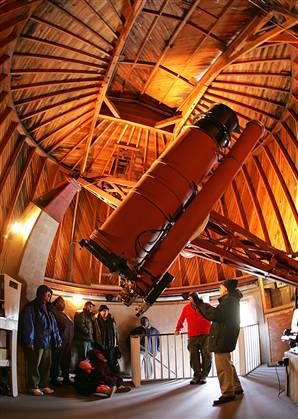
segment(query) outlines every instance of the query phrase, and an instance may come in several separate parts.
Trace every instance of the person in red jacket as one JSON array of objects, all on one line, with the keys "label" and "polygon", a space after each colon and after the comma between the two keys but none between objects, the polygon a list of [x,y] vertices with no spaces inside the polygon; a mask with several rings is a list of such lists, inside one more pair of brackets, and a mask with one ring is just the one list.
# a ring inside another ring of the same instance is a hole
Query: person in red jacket
[{"label": "person in red jacket", "polygon": [[189,303],[185,305],[177,322],[175,334],[179,334],[183,326],[185,319],[187,323],[188,333],[188,348],[190,355],[190,364],[193,371],[193,378],[190,382],[190,384],[204,384],[211,368],[211,355],[209,351],[209,341],[210,321],[205,318],[193,308],[193,301],[192,297],[188,296]]}]

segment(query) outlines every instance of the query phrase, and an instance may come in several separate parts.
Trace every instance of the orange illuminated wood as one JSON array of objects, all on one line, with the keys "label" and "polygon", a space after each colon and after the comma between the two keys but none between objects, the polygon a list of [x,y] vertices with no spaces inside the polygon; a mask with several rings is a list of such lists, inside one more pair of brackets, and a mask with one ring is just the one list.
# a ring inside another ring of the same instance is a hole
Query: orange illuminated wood
[{"label": "orange illuminated wood", "polygon": [[105,75],[105,79],[102,84],[100,88],[94,110],[94,114],[93,119],[91,125],[89,136],[87,140],[85,150],[84,157],[81,168],[81,173],[85,173],[84,172],[86,168],[89,151],[91,143],[93,138],[95,126],[105,97],[112,77],[116,68],[119,57],[125,45],[126,41],[133,26],[142,10],[146,0],[140,0],[133,5],[130,9],[130,13],[125,23],[122,31],[120,36],[117,41],[113,53],[112,59],[110,64]]},{"label": "orange illuminated wood", "polygon": [[23,39],[30,42],[35,43],[46,45],[54,48],[59,50],[63,50],[64,51],[82,55],[86,57],[90,57],[91,58],[97,62],[107,63],[109,62],[107,58],[99,57],[98,55],[90,53],[90,52],[75,48],[70,46],[71,45],[66,45],[44,38],[40,38],[38,37],[25,34],[22,34],[21,37]]},{"label": "orange illuminated wood", "polygon": [[292,248],[287,234],[279,208],[274,195],[271,189],[266,175],[263,168],[260,163],[259,159],[255,156],[252,157],[252,158],[256,166],[259,173],[268,195],[276,217],[278,224],[279,228],[281,232],[286,250],[289,254],[293,254],[293,250]]},{"label": "orange illuminated wood", "polygon": [[[34,21],[42,25],[47,26],[54,29],[58,31],[66,34],[82,42],[91,46],[101,53],[107,57],[111,56],[110,55],[109,53],[95,43],[86,38],[84,38],[77,34],[67,29],[55,24],[52,22],[47,21],[39,17],[33,15],[33,16],[30,17],[30,20]],[[100,60],[103,58],[99,56],[98,59]]]},{"label": "orange illuminated wood", "polygon": [[292,159],[287,149],[281,140],[278,134],[276,132],[273,137],[278,145],[288,165],[297,181],[298,181],[298,169],[295,163]]},{"label": "orange illuminated wood", "polygon": [[271,241],[264,217],[260,202],[256,193],[256,189],[252,182],[250,174],[249,174],[245,164],[242,167],[242,171],[244,178],[246,184],[257,214],[258,220],[260,223],[263,235],[264,238],[267,243],[271,245]]},{"label": "orange illuminated wood", "polygon": [[107,96],[105,96],[104,101],[107,106],[108,107],[112,114],[115,118],[120,118],[120,115],[116,107],[112,102]]},{"label": "orange illuminated wood", "polygon": [[92,86],[94,86],[98,85],[103,78],[101,75],[100,77],[96,78],[78,78],[70,79],[52,80],[43,82],[39,82],[27,84],[20,84],[11,86],[11,91],[17,91],[33,89],[38,89],[41,87],[45,87],[58,86],[70,84],[75,84],[75,85],[83,83],[87,83]]},{"label": "orange illuminated wood", "polygon": [[158,70],[160,65],[164,59],[167,53],[170,49],[174,43],[179,34],[185,26],[192,15],[196,9],[198,4],[200,3],[200,0],[195,0],[187,12],[174,31],[167,42],[166,46],[165,47],[154,68],[150,74],[141,92],[143,94],[145,93],[153,78]]},{"label": "orange illuminated wood", "polygon": [[63,105],[67,104],[83,99],[88,98],[95,97],[96,92],[94,90],[94,93],[90,93],[76,96],[56,103],[55,104],[46,106],[33,111],[26,114],[26,113],[22,115],[21,120],[22,121],[29,119],[53,109],[57,108],[61,108]]}]

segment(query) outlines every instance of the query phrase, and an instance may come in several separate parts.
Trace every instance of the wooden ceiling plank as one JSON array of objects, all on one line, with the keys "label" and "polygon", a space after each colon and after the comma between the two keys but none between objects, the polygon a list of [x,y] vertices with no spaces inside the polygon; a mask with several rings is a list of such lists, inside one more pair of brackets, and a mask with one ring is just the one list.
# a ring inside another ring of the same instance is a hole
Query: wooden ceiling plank
[{"label": "wooden ceiling plank", "polygon": [[[26,163],[18,180],[17,183],[16,187],[14,189],[14,194],[11,201],[9,203],[8,209],[9,207],[9,209],[5,217],[5,221],[3,222],[1,230],[6,234],[8,226],[10,225],[12,216],[18,199],[24,183],[28,170],[29,169],[33,159],[35,152],[35,147],[30,147],[29,150],[27,158]],[[12,165],[9,170],[9,173],[12,169]],[[23,142],[22,140],[19,141]]]},{"label": "wooden ceiling plank", "polygon": [[1,140],[0,145],[0,157],[1,157],[5,147],[10,141],[12,136],[15,131],[16,127],[17,127],[18,123],[14,121],[11,121]]},{"label": "wooden ceiling plank", "polygon": [[283,121],[282,120],[281,125],[284,129],[289,137],[289,138],[293,144],[296,149],[298,149],[298,142],[297,138],[293,132],[285,121]]},{"label": "wooden ceiling plank", "polygon": [[90,130],[89,137],[86,142],[86,146],[85,150],[84,157],[81,168],[81,173],[84,173],[87,163],[90,146],[92,141],[96,124],[102,105],[104,99],[116,68],[119,57],[125,45],[126,41],[133,26],[142,10],[146,0],[140,0],[137,2],[135,2],[134,6],[130,8],[130,12],[129,16],[124,24],[123,29],[119,38],[116,43],[111,62],[105,76],[105,79],[99,91],[97,100],[95,106],[94,111],[94,115]]},{"label": "wooden ceiling plank", "polygon": [[10,90],[13,91],[19,91],[38,88],[45,87],[58,86],[70,84],[75,84],[75,85],[83,83],[87,83],[92,86],[98,84],[102,80],[102,76],[101,78],[87,78],[67,79],[53,80],[28,84],[20,84],[12,86]]},{"label": "wooden ceiling plank", "polygon": [[274,211],[275,216],[277,220],[283,239],[286,251],[288,254],[292,254],[293,250],[288,237],[278,205],[269,183],[265,172],[257,156],[252,156],[252,160],[253,160],[256,166],[270,200],[272,206]]},{"label": "wooden ceiling plank", "polygon": [[6,47],[17,38],[17,34],[15,32],[11,34],[10,34],[4,38],[3,37],[0,41],[0,49],[4,49]]},{"label": "wooden ceiling plank", "polygon": [[41,3],[41,0],[33,0],[29,1],[25,0],[17,0],[7,4],[5,4],[0,7],[0,15],[2,18],[7,15],[11,14],[13,11],[14,13],[21,9],[22,10],[27,6],[32,6],[37,3]]},{"label": "wooden ceiling plank", "polygon": [[210,94],[208,89],[205,95],[206,98],[211,97],[211,100],[215,99],[216,103],[216,100],[220,100],[223,102],[227,102],[238,106],[242,108],[248,109],[254,112],[264,116],[273,120],[274,121],[278,122],[280,118],[276,116],[271,113],[265,111],[261,109],[251,106],[246,103],[242,102],[226,97],[223,98],[221,95],[218,95],[211,93]]},{"label": "wooden ceiling plank", "polygon": [[59,119],[64,117],[70,113],[72,113],[80,109],[93,103],[93,100],[89,100],[89,101],[81,103],[80,104],[61,113],[57,114],[51,118],[47,120],[44,121],[38,125],[36,125],[32,127],[30,127],[30,132],[32,132],[32,133],[50,124],[59,120]]},{"label": "wooden ceiling plank", "polygon": [[51,61],[49,62],[57,61],[61,64],[66,63],[77,64],[89,67],[97,68],[101,70],[105,70],[106,66],[106,64],[98,64],[87,61],[79,60],[73,58],[69,58],[60,56],[50,55],[37,53],[21,52],[16,52],[18,51],[14,52],[14,56],[17,57],[29,59],[30,58],[37,59],[43,61]]},{"label": "wooden ceiling plank", "polygon": [[158,70],[160,65],[164,59],[167,53],[172,47],[175,41],[179,34],[185,26],[188,20],[189,20],[196,9],[198,4],[199,4],[200,0],[195,0],[194,2],[189,9],[172,34],[167,42],[165,47],[162,52],[162,53],[158,59],[154,68],[150,74],[141,92],[141,95],[145,93],[153,78]]},{"label": "wooden ceiling plank", "polygon": [[82,49],[78,49],[70,46],[71,45],[66,45],[47,39],[25,34],[23,34],[19,37],[22,39],[36,43],[38,43],[63,50],[64,51],[70,51],[70,52],[82,55],[86,57],[89,57],[98,62],[107,63],[110,61],[106,58],[100,57],[97,55],[91,53]]},{"label": "wooden ceiling plank", "polygon": [[[44,136],[37,140],[39,145],[54,135],[55,135],[66,129],[66,128],[79,121],[80,119],[89,114],[93,111],[92,110],[88,110],[82,114],[78,117],[76,117],[63,125],[57,128],[53,131]],[[80,124],[78,124],[78,129],[80,126]]]},{"label": "wooden ceiling plank", "polygon": [[72,102],[90,97],[96,97],[96,92],[94,92],[94,93],[82,95],[76,96],[78,97],[73,97],[69,99],[64,100],[54,104],[46,106],[46,107],[38,109],[23,115],[20,119],[22,121],[29,119],[42,113],[44,113],[50,110],[52,110],[58,107],[60,108],[61,107]]},{"label": "wooden ceiling plank", "polygon": [[0,33],[6,31],[7,29],[11,29],[16,25],[20,23],[25,21],[27,19],[27,15],[21,14],[23,15],[15,16],[13,17],[8,20],[6,20],[1,23],[0,24]]},{"label": "wooden ceiling plank", "polygon": [[[86,140],[87,136],[87,135],[83,137],[71,148],[70,149],[61,159],[60,157],[60,162],[62,162],[67,159],[68,156],[72,153]],[[64,140],[64,139],[59,142],[60,143],[59,146]],[[91,117],[90,119],[87,121],[91,121]]]},{"label": "wooden ceiling plank", "polygon": [[251,88],[258,89],[267,90],[271,90],[278,93],[282,93],[286,94],[290,92],[290,90],[288,89],[283,89],[278,87],[266,85],[258,84],[258,85],[247,82],[238,82],[234,81],[220,80],[217,79],[212,82],[211,86],[216,85],[224,85],[235,86]]},{"label": "wooden ceiling plank", "polygon": [[[124,87],[125,89],[125,84],[128,83],[131,77],[133,71],[135,67],[138,63],[136,62],[138,61],[151,34],[157,25],[163,11],[167,5],[169,0],[164,0],[158,13],[154,18],[150,26],[141,43],[137,52],[136,53],[134,60],[131,60],[131,65],[132,65],[124,81]],[[151,64],[155,65],[155,62]]]},{"label": "wooden ceiling plank", "polygon": [[118,39],[118,36],[116,32],[115,31],[103,17],[101,13],[100,15],[97,11],[88,1],[84,0],[85,5],[95,14],[104,25],[110,32],[112,35],[114,39]]},{"label": "wooden ceiling plank", "polygon": [[[195,23],[188,20],[187,25],[188,25],[197,30],[202,34],[211,39],[215,41],[222,46],[224,46],[224,44],[222,40],[214,34],[211,33],[207,30]],[[175,15],[168,13],[161,13],[161,17],[170,18],[168,19],[175,20],[181,22],[182,18],[176,15]],[[149,15],[158,16],[160,15],[160,11],[155,11],[144,7],[143,12]],[[197,9],[207,14],[211,17],[216,21],[218,18],[218,16],[213,15],[205,10],[199,7],[198,3]]]},{"label": "wooden ceiling plank", "polygon": [[4,123],[6,119],[10,114],[12,112],[12,108],[8,106],[5,106],[4,110],[0,113],[0,127],[1,127],[3,123]]},{"label": "wooden ceiling plank", "polygon": [[23,69],[19,68],[17,69],[13,68],[10,73],[12,74],[10,75],[31,74],[40,74],[38,73],[45,74],[49,73],[60,74],[72,74],[95,75],[97,76],[101,74],[97,71],[80,69],[75,69],[63,68],[65,69],[57,68],[35,68],[27,69],[29,68]]},{"label": "wooden ceiling plank", "polygon": [[[234,0],[229,0],[222,9],[219,17],[213,23],[209,28],[207,33],[203,39],[199,39],[199,40],[193,52],[189,56],[186,61],[184,61],[182,69],[178,75],[178,79],[180,79],[181,77],[181,73],[186,69],[188,65],[193,59],[197,54],[204,44],[208,39],[208,34],[209,34],[215,29],[218,24],[220,24],[227,11],[229,11],[232,4]],[[170,92],[174,87],[177,81],[177,79],[174,79],[167,91],[160,101],[161,103],[165,102],[167,97]],[[218,49],[222,51],[227,47],[222,43],[221,42],[222,48]]]},{"label": "wooden ceiling plank", "polygon": [[[135,62],[132,60],[125,59],[125,60],[122,59],[118,61],[118,64],[129,65],[135,67],[154,67],[156,64],[156,62],[143,61]],[[175,76],[173,77],[177,77],[184,82],[189,85],[194,86],[194,83],[190,80],[180,75],[176,72],[162,65],[160,65],[159,69],[164,71],[169,74]],[[130,77],[126,76],[125,81],[125,83],[129,82]],[[131,70],[129,74],[132,72]]]},{"label": "wooden ceiling plank", "polygon": [[104,102],[107,106],[111,112],[114,117],[116,118],[120,118],[120,116],[119,112],[116,107],[112,102],[107,96],[105,96],[104,101]]},{"label": "wooden ceiling plank", "polygon": [[[212,87],[212,85],[208,88],[207,92],[215,92],[216,97],[221,95],[219,94],[226,93],[231,94],[235,96],[239,96],[255,100],[256,101],[264,103],[264,98],[260,96],[250,94],[245,92],[228,89]],[[285,104],[275,100],[270,100],[266,98],[266,103],[267,103],[278,106],[284,108]]]},{"label": "wooden ceiling plank", "polygon": [[[65,34],[66,34],[86,44],[91,46],[101,53],[102,54],[107,57],[110,57],[110,53],[109,53],[105,50],[96,44],[85,38],[81,37],[81,36],[55,24],[51,22],[49,22],[39,17],[32,15],[30,18],[30,20],[34,21],[42,25],[47,26]],[[104,58],[99,56],[98,59],[100,60]]]},{"label": "wooden ceiling plank", "polygon": [[[67,95],[71,93],[80,92],[83,90],[88,90],[94,88],[95,90],[96,86],[79,86],[71,88],[67,89],[61,90],[60,89],[55,91],[46,93],[38,96],[30,96],[15,102],[15,106],[20,106],[31,103],[43,101],[45,99],[46,99],[63,95]],[[89,92],[89,96],[91,96],[93,92],[93,90],[91,94],[91,92]]]},{"label": "wooden ceiling plank", "polygon": [[243,227],[247,230],[249,231],[249,226],[245,211],[243,206],[240,194],[238,189],[237,184],[235,179],[233,179],[232,184],[232,188],[234,195],[236,203],[237,209],[238,207],[238,212],[239,212]]},{"label": "wooden ceiling plank", "polygon": [[[262,35],[255,37],[252,42],[250,40],[255,32],[256,28],[260,27],[268,18],[268,15],[266,16],[259,15],[254,17],[250,22],[234,40],[227,49],[209,68],[198,83],[179,108],[182,113],[183,117],[180,122],[176,125],[175,134],[178,134],[199,101],[204,94],[208,87],[227,66],[238,59],[244,54],[250,51],[256,47],[269,40],[276,35],[293,26],[296,24],[296,20],[292,18],[283,23],[283,27],[277,27]],[[236,50],[237,46],[242,44],[245,43],[242,49]]]},{"label": "wooden ceiling plank", "polygon": [[298,226],[298,212],[289,190],[283,176],[273,155],[268,146],[269,145],[265,145],[263,148],[273,169],[273,170],[277,177],[282,189],[286,199],[290,207],[297,224]]},{"label": "wooden ceiling plank", "polygon": [[287,78],[290,76],[290,72],[283,72],[285,73],[278,72],[274,73],[272,72],[268,72],[248,71],[241,71],[235,72],[237,71],[232,72],[228,71],[223,71],[220,76],[230,76],[237,77],[241,76],[254,77],[254,76],[258,77],[262,77],[281,78]]},{"label": "wooden ceiling plank", "polygon": [[101,114],[100,113],[99,118],[125,124],[138,127],[144,129],[154,132],[158,132],[162,134],[164,134],[170,137],[174,136],[173,135],[172,133],[161,129],[150,126],[132,121],[127,120],[122,118],[117,118],[110,116]]},{"label": "wooden ceiling plank", "polygon": [[0,195],[2,194],[5,183],[10,174],[13,167],[17,164],[17,160],[20,154],[20,152],[24,143],[24,141],[18,141],[15,146],[13,152],[7,161],[3,168],[3,169],[0,182]]},{"label": "wooden ceiling plank", "polygon": [[88,25],[82,20],[58,4],[54,2],[51,0],[47,0],[52,6],[57,8],[58,10],[66,15],[72,20],[76,22],[90,32],[93,36],[94,37],[98,39],[105,44],[108,48],[112,49],[112,46],[110,42],[106,39],[97,31],[92,28]]},{"label": "wooden ceiling plank", "polygon": [[[48,153],[52,153],[71,137],[77,133],[78,129],[77,125],[76,127],[75,127],[65,135],[62,136],[62,138],[49,148],[46,149]],[[79,129],[80,129],[84,126],[89,124],[87,123],[90,123],[90,118],[91,117],[87,118],[80,123],[80,125]],[[63,160],[59,159],[60,162]]]},{"label": "wooden ceiling plank", "polygon": [[281,140],[277,133],[274,133],[276,134],[272,135],[280,149],[284,157],[296,180],[298,181],[298,171],[297,167],[295,163],[292,159],[287,149]]},{"label": "wooden ceiling plank", "polygon": [[230,64],[231,66],[251,64],[266,63],[274,63],[287,62],[291,62],[292,60],[290,56],[286,56],[288,57],[275,57],[277,58],[266,57],[255,59],[238,60]]},{"label": "wooden ceiling plank", "polygon": [[270,245],[272,244],[271,241],[269,234],[268,229],[266,225],[265,220],[261,206],[256,193],[256,189],[253,184],[250,176],[247,169],[245,163],[242,167],[242,171],[244,178],[246,184],[255,209],[257,214],[258,219],[260,223],[263,235],[265,241]]},{"label": "wooden ceiling plank", "polygon": [[0,65],[2,65],[7,62],[10,58],[10,56],[6,54],[2,54],[4,55],[0,56]]}]

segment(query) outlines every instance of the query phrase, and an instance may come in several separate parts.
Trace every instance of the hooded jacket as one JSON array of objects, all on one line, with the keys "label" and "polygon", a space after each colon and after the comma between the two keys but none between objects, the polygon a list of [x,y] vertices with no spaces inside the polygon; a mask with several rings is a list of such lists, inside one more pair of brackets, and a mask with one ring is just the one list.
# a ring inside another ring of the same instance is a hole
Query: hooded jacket
[{"label": "hooded jacket", "polygon": [[42,285],[38,287],[36,294],[36,298],[25,306],[20,319],[20,332],[23,344],[26,346],[34,345],[35,348],[45,349],[58,346],[61,344],[61,339],[56,320],[53,314],[50,310],[50,304],[44,304],[42,301],[42,295],[48,291],[52,292],[50,288],[45,285]]},{"label": "hooded jacket", "polygon": [[240,329],[240,300],[242,296],[241,292],[237,289],[234,291],[230,292],[219,298],[219,304],[217,307],[213,307],[200,301],[194,303],[195,307],[204,317],[212,322],[209,338],[209,348],[210,352],[221,353],[227,353],[231,352],[235,349]]}]

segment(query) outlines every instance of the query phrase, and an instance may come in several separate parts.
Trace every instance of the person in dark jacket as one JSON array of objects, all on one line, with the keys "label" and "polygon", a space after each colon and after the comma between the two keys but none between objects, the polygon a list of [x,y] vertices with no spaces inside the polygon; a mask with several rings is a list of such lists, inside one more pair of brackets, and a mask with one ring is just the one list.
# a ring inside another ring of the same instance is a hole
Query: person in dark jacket
[{"label": "person in dark jacket", "polygon": [[49,387],[51,363],[52,363],[52,348],[59,347],[62,341],[59,332],[55,317],[50,310],[50,302],[52,294],[52,289],[43,284],[36,289],[36,298],[25,306],[20,318],[20,333],[24,349],[27,371],[27,383],[32,395],[37,396],[41,396],[45,394],[50,394],[55,391]]},{"label": "person in dark jacket", "polygon": [[212,321],[209,339],[209,346],[210,352],[214,352],[217,374],[222,394],[220,398],[214,401],[213,405],[220,405],[235,399],[235,395],[239,395],[243,394],[243,390],[235,369],[231,359],[231,352],[235,349],[240,329],[240,301],[242,294],[237,288],[238,281],[235,279],[229,279],[220,284],[220,293],[219,304],[217,307],[213,307],[203,302],[196,293],[191,294],[193,298],[195,308],[207,319]]},{"label": "person in dark jacket", "polygon": [[88,351],[92,349],[94,345],[95,333],[94,321],[94,317],[93,312],[95,304],[91,301],[87,301],[84,306],[83,311],[75,313],[74,320],[74,345],[77,353],[78,361],[79,362],[86,359]]},{"label": "person in dark jacket", "polygon": [[63,384],[71,384],[69,377],[71,357],[71,350],[74,333],[74,324],[72,320],[65,311],[65,302],[62,296],[58,296],[52,304],[51,310],[53,313],[57,322],[59,333],[62,339],[62,343],[60,347],[55,349],[53,353],[53,361],[52,366],[51,381],[53,385],[58,385],[58,378],[61,372],[63,379]]},{"label": "person in dark jacket", "polygon": [[92,349],[87,353],[88,358],[85,360],[80,362],[76,371],[74,385],[77,391],[81,394],[87,396],[97,392],[100,393],[104,390],[103,386],[107,386],[111,390],[104,393],[110,395],[111,395],[113,389],[117,392],[127,392],[131,390],[131,387],[125,386],[122,378],[112,372],[108,364],[108,362],[102,351],[97,349]]},{"label": "person in dark jacket", "polygon": [[121,358],[121,354],[118,347],[119,338],[115,320],[109,312],[109,309],[107,305],[100,305],[98,311],[96,333],[96,342],[103,351],[108,361],[110,367],[113,372],[119,372],[120,368],[118,362],[119,354]]}]

